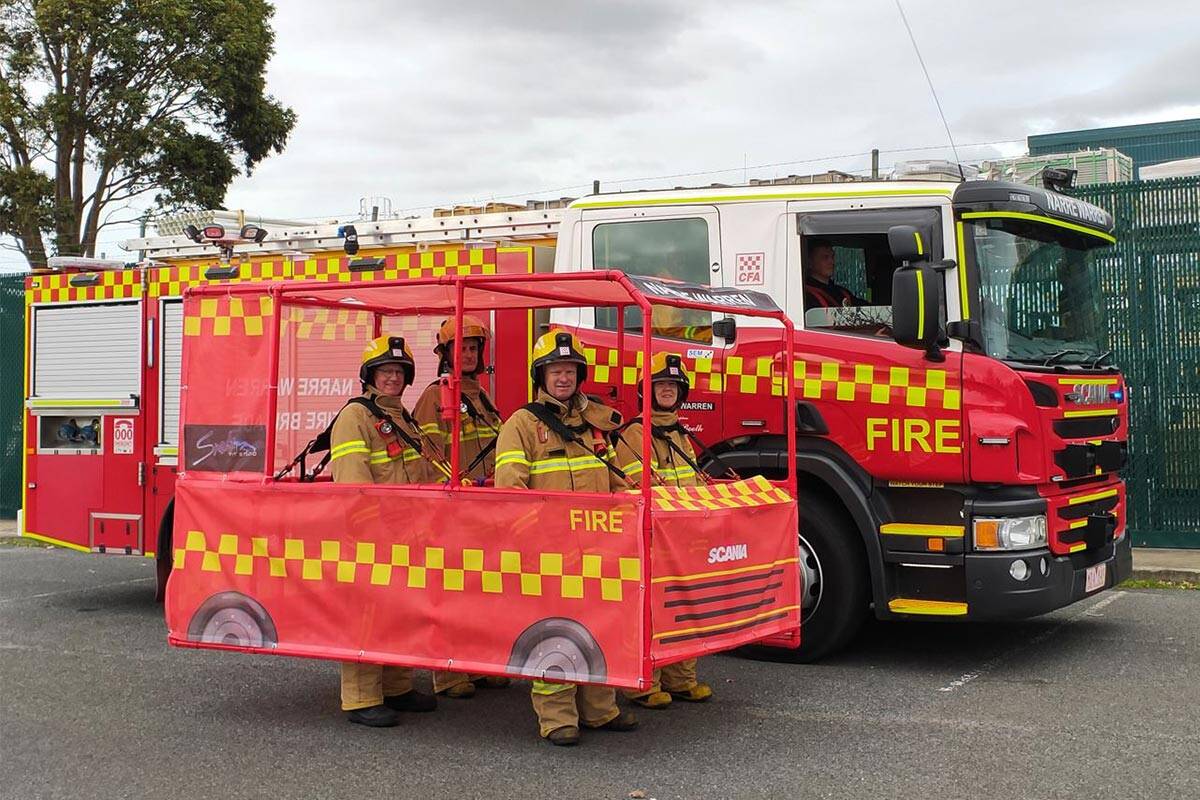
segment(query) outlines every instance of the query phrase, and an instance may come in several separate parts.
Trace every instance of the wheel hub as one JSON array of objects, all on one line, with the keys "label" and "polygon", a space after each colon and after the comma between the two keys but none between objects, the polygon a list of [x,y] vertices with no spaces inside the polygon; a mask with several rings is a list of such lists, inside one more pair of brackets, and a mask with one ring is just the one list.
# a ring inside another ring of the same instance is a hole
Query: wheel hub
[{"label": "wheel hub", "polygon": [[798,535],[800,552],[799,563],[802,578],[801,591],[801,622],[803,623],[814,615],[821,601],[823,590],[822,570],[820,561],[815,551],[803,536]]}]

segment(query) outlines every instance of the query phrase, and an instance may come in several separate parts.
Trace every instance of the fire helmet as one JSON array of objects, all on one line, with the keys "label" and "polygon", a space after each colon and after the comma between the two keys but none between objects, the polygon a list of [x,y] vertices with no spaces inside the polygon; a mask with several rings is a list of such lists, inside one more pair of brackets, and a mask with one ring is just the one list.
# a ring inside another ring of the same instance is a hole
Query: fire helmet
[{"label": "fire helmet", "polygon": [[569,332],[561,330],[551,330],[537,339],[531,351],[531,376],[535,384],[540,387],[544,382],[543,376],[545,367],[553,363],[564,362],[575,363],[577,367],[578,380],[580,384],[586,379],[587,369],[587,360],[575,337]]},{"label": "fire helmet", "polygon": [[415,364],[412,354],[403,337],[399,336],[384,335],[374,339],[366,345],[362,355],[359,377],[364,387],[372,383],[372,374],[374,369],[385,364],[398,364],[403,368],[407,386],[413,383],[415,371]]},{"label": "fire helmet", "polygon": [[[455,320],[451,318],[444,321],[438,329],[434,351],[439,357],[439,373],[444,373],[450,371],[453,351],[453,343],[455,331]],[[489,331],[482,321],[471,315],[463,315],[463,336],[464,340],[472,338],[480,339],[480,356],[473,374],[477,374],[483,367],[483,349],[489,337]]]},{"label": "fire helmet", "polygon": [[[684,365],[680,356],[674,353],[659,352],[652,355],[650,362],[650,371],[652,384],[662,381],[674,382],[679,385],[679,396],[678,405],[686,400],[691,384],[691,377]],[[638,387],[638,396],[640,401],[642,395],[642,376],[639,374]]]}]

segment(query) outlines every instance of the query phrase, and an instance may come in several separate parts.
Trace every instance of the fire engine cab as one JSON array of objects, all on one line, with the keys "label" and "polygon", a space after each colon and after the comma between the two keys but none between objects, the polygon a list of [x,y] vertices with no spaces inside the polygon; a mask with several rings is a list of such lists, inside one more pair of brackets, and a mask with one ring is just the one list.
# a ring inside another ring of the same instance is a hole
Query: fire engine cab
[{"label": "fire engine cab", "polygon": [[[788,391],[769,324],[738,315],[678,308],[653,320],[654,349],[676,351],[697,380],[680,419],[723,460],[745,475],[783,476],[788,466],[782,443],[787,413],[797,418],[805,636],[795,658],[814,659],[847,643],[869,612],[880,618],[1007,619],[1046,613],[1116,584],[1131,570],[1130,544],[1125,532],[1126,385],[1110,358],[1096,267],[1115,241],[1109,212],[1048,189],[1000,182],[887,181],[831,185],[776,185],[592,194],[559,209],[460,209],[448,216],[297,228],[219,245],[200,237],[160,237],[127,243],[152,261],[135,269],[34,275],[30,280],[30,367],[25,530],[80,549],[157,553],[168,536],[177,428],[178,297],[189,284],[298,279],[351,282],[453,274],[564,273],[603,269],[769,295],[795,323],[795,367]],[[508,412],[527,400],[524,372],[530,341],[550,323],[576,331],[594,365],[591,391],[628,414],[636,410],[636,369],[617,352],[618,324],[629,334],[643,328],[636,308],[620,318],[609,308],[495,313],[494,376],[501,411]],[[279,441],[308,441],[348,395],[352,371],[331,363],[324,375],[280,390]],[[62,327],[98,333],[71,339],[74,369],[61,373],[61,349],[40,350]],[[94,356],[114,331],[120,316],[122,367]],[[94,447],[57,438],[96,419],[101,430]],[[325,320],[310,320],[310,335],[345,335],[333,311]],[[132,419],[134,453],[116,452],[117,427],[124,437]]]}]

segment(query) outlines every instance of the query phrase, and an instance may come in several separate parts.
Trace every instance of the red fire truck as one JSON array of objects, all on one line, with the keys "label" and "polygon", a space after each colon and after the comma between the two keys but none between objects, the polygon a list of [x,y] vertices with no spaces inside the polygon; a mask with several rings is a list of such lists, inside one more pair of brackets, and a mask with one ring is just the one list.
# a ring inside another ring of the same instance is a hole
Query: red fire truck
[{"label": "red fire truck", "polygon": [[[791,323],[766,295],[673,283],[669,299],[650,294],[665,284],[613,270],[565,275],[489,275],[348,283],[300,281],[198,287],[185,297],[182,384],[183,469],[176,487],[174,563],[165,601],[170,643],[177,645],[445,669],[641,688],[651,685],[653,668],[763,639],[797,644],[800,608],[794,467],[777,483],[760,476],[683,488],[654,485],[650,471],[651,433],[644,428],[636,489],[614,493],[513,490],[459,481],[464,467],[455,436],[450,452],[431,457],[449,479],[437,485],[357,485],[332,482],[320,469],[279,469],[293,460],[270,459],[282,432],[275,423],[284,377],[299,364],[321,365],[344,348],[340,340],[305,336],[305,316],[346,312],[373,334],[414,315],[450,315],[461,329],[463,312],[572,306],[585,301],[626,314],[680,306],[723,313],[733,310],[775,323],[774,350],[786,372],[791,366]],[[653,342],[648,330],[622,344],[628,364],[648,363]],[[453,430],[459,427],[460,374],[440,380]],[[642,414],[650,415],[650,374],[644,374]],[[795,420],[784,434],[794,454]]]},{"label": "red fire truck", "polygon": [[[1112,216],[1095,206],[1037,187],[990,181],[955,183],[894,181],[837,185],[780,185],[596,194],[553,210],[459,209],[452,215],[260,233],[218,229],[128,243],[153,261],[142,268],[110,271],[62,271],[30,278],[26,534],[82,549],[157,554],[166,573],[178,424],[179,299],[186,285],[300,278],[344,283],[453,274],[567,273],[604,269],[766,293],[797,323],[792,405],[797,416],[805,638],[795,658],[814,659],[847,643],[869,612],[880,618],[1012,619],[1057,609],[1122,580],[1132,567],[1125,527],[1126,387],[1104,344],[1107,330],[1095,266],[1114,242]],[[692,309],[654,321],[655,348],[677,351],[698,379],[681,418],[714,452],[744,475],[780,476],[789,465],[783,446],[782,374],[762,321]],[[592,391],[629,413],[636,411],[635,369],[617,350],[618,319],[612,310],[583,308],[533,312],[497,311],[492,362],[502,412],[526,402],[525,362],[532,339],[549,322],[576,330],[594,363]],[[291,453],[316,433],[354,387],[350,360],[306,367],[307,378],[280,388],[279,441]],[[813,301],[815,253],[831,250],[839,303]],[[310,336],[359,337],[345,315],[306,320]],[[408,331],[428,354],[436,319]],[[642,329],[635,309],[619,321],[628,332]],[[431,378],[432,354],[417,364]],[[99,430],[94,442],[73,431]]]}]

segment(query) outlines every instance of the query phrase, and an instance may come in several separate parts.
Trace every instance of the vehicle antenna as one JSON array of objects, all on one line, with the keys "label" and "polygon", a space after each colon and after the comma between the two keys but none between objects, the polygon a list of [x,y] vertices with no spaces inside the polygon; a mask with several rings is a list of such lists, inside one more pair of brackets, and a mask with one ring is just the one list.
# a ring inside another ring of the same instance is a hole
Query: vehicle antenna
[{"label": "vehicle antenna", "polygon": [[900,0],[895,0],[900,15],[908,34],[934,100],[948,137],[955,161],[960,173],[960,179],[965,181],[965,176],[950,129],[934,86],[902,6]]}]

